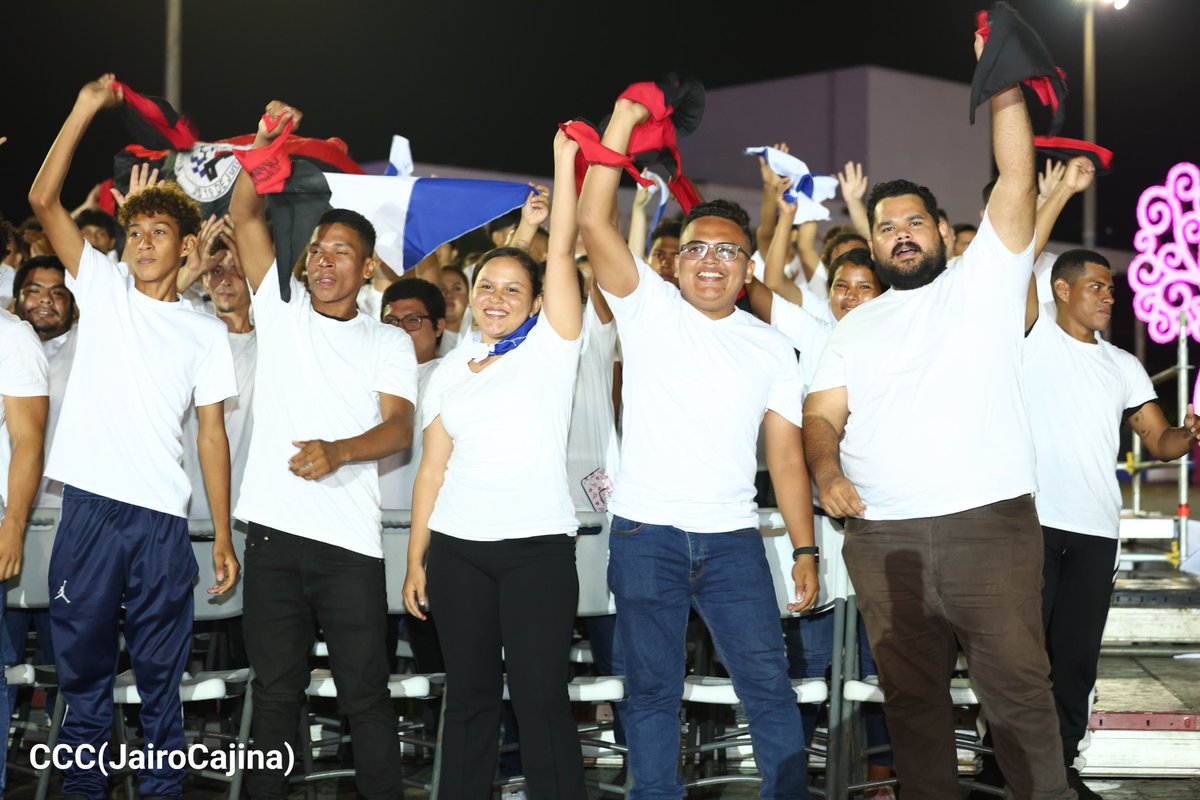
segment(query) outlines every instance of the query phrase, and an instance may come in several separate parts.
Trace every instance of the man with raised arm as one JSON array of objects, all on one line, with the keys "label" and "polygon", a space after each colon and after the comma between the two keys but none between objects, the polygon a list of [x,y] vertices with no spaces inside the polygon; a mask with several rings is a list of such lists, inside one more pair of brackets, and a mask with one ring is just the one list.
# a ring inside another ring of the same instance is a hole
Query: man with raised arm
[{"label": "man with raised arm", "polygon": [[[182,750],[184,743],[179,687],[191,644],[193,607],[192,584],[198,570],[186,526],[190,484],[180,464],[182,419],[190,403],[197,405],[200,455],[217,533],[212,552],[218,583],[208,591],[216,593],[231,589],[238,572],[229,523],[229,456],[222,401],[237,394],[235,373],[223,323],[180,302],[175,285],[182,260],[194,251],[200,218],[198,206],[174,185],[152,186],[129,196],[119,214],[126,235],[125,270],[89,245],[59,197],[75,149],[97,111],[122,102],[108,74],[82,88],[30,191],[29,201],[67,272],[66,283],[81,311],[77,347],[46,471],[48,477],[64,482],[62,515],[49,566],[51,620],[59,687],[68,707],[59,742],[74,751],[86,744],[96,754],[108,740],[112,724],[112,687],[119,653],[118,617],[124,606],[124,636],[142,700],[141,719],[146,744],[161,752]],[[72,761],[62,784],[64,796],[97,800],[107,797],[107,773],[98,767],[85,769]],[[173,769],[163,759],[141,772],[141,797],[179,797],[184,769]]]},{"label": "man with raised arm", "polygon": [[1066,782],[1041,630],[1042,538],[1031,493],[1036,490],[1033,444],[1021,391],[1021,352],[1027,291],[1033,266],[1035,191],[1032,131],[1020,90],[1015,85],[991,98],[992,140],[999,177],[973,245],[948,267],[936,202],[929,190],[905,180],[876,185],[867,202],[873,252],[879,274],[893,289],[847,316],[830,337],[805,405],[805,450],[826,511],[848,517],[844,553],[879,668],[897,773],[906,796],[959,799],[953,713],[948,690],[958,640],[966,654],[973,686],[989,718],[1000,763],[1016,798],[1074,798]]},{"label": "man with raised arm", "polygon": [[[628,696],[625,718],[633,799],[683,797],[678,771],[678,711],[684,683],[684,637],[689,606],[694,606],[706,623],[747,711],[764,798],[808,798],[807,771],[800,715],[789,680],[776,602],[754,503],[757,434],[764,417],[769,468],[795,552],[795,601],[788,608],[801,612],[816,603],[818,585],[809,488],[799,428],[803,379],[788,339],[734,306],[740,290],[752,277],[750,255],[754,248],[746,212],[732,203],[716,201],[696,205],[684,219],[676,265],[679,288],[660,279],[650,267],[634,257],[612,220],[620,170],[594,164],[588,171],[580,201],[579,226],[597,280],[615,316],[624,349],[623,452],[612,496],[609,580],[616,599],[618,635],[624,643]],[[648,118],[646,107],[623,98],[616,105],[602,144],[624,154],[634,127]]]},{"label": "man with raised arm", "polygon": [[[307,287],[290,278],[290,300],[284,300],[264,203],[246,171],[237,178],[229,208],[242,268],[251,290],[258,346],[250,451],[236,516],[248,522],[244,626],[248,656],[254,672],[254,738],[257,751],[281,751],[296,735],[302,694],[309,681],[307,656],[315,638],[314,617],[325,633],[341,713],[350,719],[359,792],[372,800],[390,800],[403,796],[394,713],[388,692],[387,610],[377,461],[410,446],[418,372],[412,341],[403,331],[357,312],[357,291],[373,273],[374,227],[357,212],[333,208],[320,218],[306,254]],[[287,797],[287,774],[270,768],[248,772],[247,786],[256,800]],[[260,121],[254,147],[265,147],[281,133],[289,119],[298,125],[301,113],[276,100],[266,107],[275,124]]]}]

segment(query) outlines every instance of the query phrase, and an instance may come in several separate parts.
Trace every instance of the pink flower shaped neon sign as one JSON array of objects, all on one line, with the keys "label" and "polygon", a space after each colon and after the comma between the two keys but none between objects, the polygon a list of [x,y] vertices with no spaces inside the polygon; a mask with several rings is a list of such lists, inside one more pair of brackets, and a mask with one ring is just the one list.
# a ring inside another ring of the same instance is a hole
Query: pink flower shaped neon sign
[{"label": "pink flower shaped neon sign", "polygon": [[1145,323],[1150,338],[1160,344],[1172,342],[1180,335],[1181,314],[1189,335],[1200,341],[1200,202],[1200,169],[1194,163],[1182,162],[1170,169],[1164,185],[1148,187],[1142,194],[1136,207],[1139,229],[1133,240],[1137,253],[1128,270],[1128,282],[1135,294],[1133,303],[1136,316]]}]

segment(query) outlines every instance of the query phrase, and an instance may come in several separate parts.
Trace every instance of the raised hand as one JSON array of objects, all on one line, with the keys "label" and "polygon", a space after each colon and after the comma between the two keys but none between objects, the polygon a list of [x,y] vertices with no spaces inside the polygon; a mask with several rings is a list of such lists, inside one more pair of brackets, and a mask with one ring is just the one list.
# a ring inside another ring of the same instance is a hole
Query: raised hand
[{"label": "raised hand", "polygon": [[529,193],[522,208],[521,214],[523,223],[535,229],[543,225],[549,217],[550,211],[550,190],[548,186],[531,184],[534,190]]},{"label": "raised hand", "polygon": [[298,109],[279,100],[272,100],[265,106],[265,116],[270,117],[271,122],[264,118],[260,118],[255,141],[256,146],[268,144],[282,134],[289,119],[293,124],[292,129],[293,133],[299,129],[303,115]]},{"label": "raised hand", "polygon": [[1045,169],[1038,174],[1038,193],[1039,203],[1047,198],[1064,177],[1066,167],[1063,163],[1047,159]]},{"label": "raised hand", "polygon": [[861,163],[848,161],[842,172],[836,173],[844,201],[848,204],[856,202],[861,202],[866,193],[868,185],[868,178],[864,175]]},{"label": "raised hand", "polygon": [[556,134],[553,144],[553,153],[556,160],[561,159],[569,159],[572,164],[579,149],[578,143],[569,137],[560,129]]},{"label": "raised hand", "polygon": [[84,105],[94,110],[114,107],[123,101],[123,90],[112,87],[116,76],[112,73],[106,73],[99,78],[84,85],[78,94],[77,103]]},{"label": "raised hand", "polygon": [[1094,163],[1087,156],[1076,156],[1067,163],[1062,179],[1063,185],[1073,193],[1078,193],[1086,190],[1093,182],[1096,170]]},{"label": "raised hand", "polygon": [[140,191],[165,183],[165,179],[160,179],[158,167],[151,168],[149,163],[143,163],[134,167],[130,173],[130,179],[129,190],[127,194],[123,194],[113,186],[110,190],[118,207],[123,206],[128,200]]},{"label": "raised hand", "polygon": [[775,176],[775,180],[772,185],[772,189],[775,194],[777,207],[779,215],[794,218],[797,211],[797,204],[787,199],[787,193],[792,185],[792,178],[781,176]]},{"label": "raised hand", "polygon": [[[774,186],[779,177],[769,165],[764,156],[759,156],[760,174],[764,186]],[[774,148],[784,153],[789,153],[789,146],[785,143],[778,143],[773,145]]]}]

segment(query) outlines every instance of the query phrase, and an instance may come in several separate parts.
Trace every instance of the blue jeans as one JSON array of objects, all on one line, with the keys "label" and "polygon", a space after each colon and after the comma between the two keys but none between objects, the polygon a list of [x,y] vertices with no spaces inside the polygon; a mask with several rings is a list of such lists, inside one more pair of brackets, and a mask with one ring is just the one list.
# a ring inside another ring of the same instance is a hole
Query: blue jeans
[{"label": "blue jeans", "polygon": [[710,630],[718,656],[727,669],[748,716],[756,761],[763,778],[760,795],[763,800],[805,800],[809,797],[804,736],[798,706],[789,680],[780,619],[762,538],[756,528],[722,533],[690,533],[670,526],[645,524],[614,516],[611,527],[608,579],[617,603],[617,634],[623,645],[628,697],[623,720],[629,747],[629,768],[633,783],[629,800],[679,800],[684,794],[679,775],[679,711],[684,682],[685,636],[690,605],[694,607]]}]

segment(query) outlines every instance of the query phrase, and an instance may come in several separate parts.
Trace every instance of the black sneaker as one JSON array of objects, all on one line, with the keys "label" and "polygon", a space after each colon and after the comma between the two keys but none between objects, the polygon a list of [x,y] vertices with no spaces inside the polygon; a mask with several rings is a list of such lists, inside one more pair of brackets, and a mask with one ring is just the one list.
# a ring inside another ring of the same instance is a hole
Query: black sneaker
[{"label": "black sneaker", "polygon": [[1078,771],[1074,768],[1070,766],[1067,770],[1068,785],[1075,790],[1079,800],[1103,800],[1101,795],[1096,793],[1086,786]]}]

